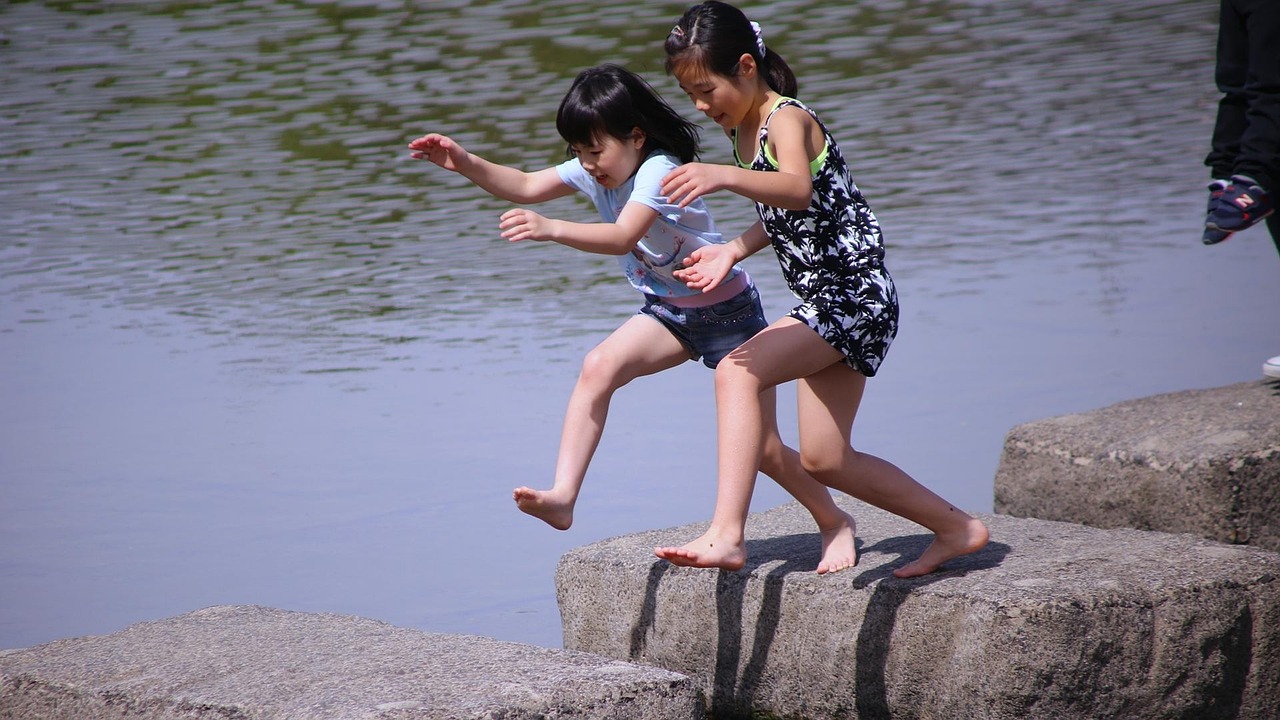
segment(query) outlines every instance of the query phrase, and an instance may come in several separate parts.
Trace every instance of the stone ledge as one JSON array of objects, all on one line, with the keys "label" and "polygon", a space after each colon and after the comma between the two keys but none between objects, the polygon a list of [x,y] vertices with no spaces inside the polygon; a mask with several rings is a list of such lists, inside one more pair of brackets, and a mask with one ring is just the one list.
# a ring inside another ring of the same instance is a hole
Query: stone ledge
[{"label": "stone ledge", "polygon": [[219,606],[164,620],[137,624],[111,635],[64,640],[0,654],[0,718],[195,720],[334,720],[499,718],[517,720],[549,717],[616,720],[704,718],[704,701],[689,679],[664,670],[633,665],[583,653],[543,648],[479,637],[428,633],[352,616],[291,612],[256,606]]},{"label": "stone ledge", "polygon": [[1280,552],[1280,382],[1254,381],[1219,388],[1172,393],[1131,400],[1090,412],[1054,417],[1017,426],[1008,433],[995,479],[995,512],[1079,523],[1105,528],[1128,527],[1198,535],[1218,542],[1248,544]]},{"label": "stone ledge", "polygon": [[861,718],[984,718],[992,720],[1083,718],[1235,718],[1273,720],[1280,703],[1280,555],[1255,548],[1224,545],[1194,537],[1130,530],[1106,530],[1050,521],[984,514],[993,542],[981,552],[952,561],[934,575],[903,581],[889,571],[921,553],[931,537],[907,520],[841,499],[858,521],[862,556],[857,568],[827,577],[815,574],[820,543],[806,512],[795,503],[750,516],[747,567],[736,573],[680,568],[655,559],[651,548],[692,539],[706,526],[696,525],[619,537],[576,549],[562,556],[556,576],[566,647],[660,667],[690,676],[708,695],[714,717]]}]

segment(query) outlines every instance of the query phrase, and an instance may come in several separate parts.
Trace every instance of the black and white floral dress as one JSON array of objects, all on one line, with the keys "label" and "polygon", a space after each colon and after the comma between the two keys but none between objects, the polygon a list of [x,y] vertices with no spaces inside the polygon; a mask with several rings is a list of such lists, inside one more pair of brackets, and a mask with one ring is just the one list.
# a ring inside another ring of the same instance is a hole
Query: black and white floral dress
[{"label": "black and white floral dress", "polygon": [[798,100],[783,97],[771,110],[759,133],[759,151],[749,165],[737,158],[736,130],[732,134],[738,165],[759,171],[778,171],[768,144],[768,122],[781,107],[793,105],[806,111],[819,123],[825,138],[824,152],[811,165],[813,193],[809,209],[794,211],[756,203],[758,214],[775,250],[788,286],[802,303],[788,314],[809,326],[845,356],[843,362],[867,376],[874,376],[896,334],[899,314],[898,300],[894,283],[884,265],[884,248],[878,221],[854,182],[836,143],[815,113]]}]

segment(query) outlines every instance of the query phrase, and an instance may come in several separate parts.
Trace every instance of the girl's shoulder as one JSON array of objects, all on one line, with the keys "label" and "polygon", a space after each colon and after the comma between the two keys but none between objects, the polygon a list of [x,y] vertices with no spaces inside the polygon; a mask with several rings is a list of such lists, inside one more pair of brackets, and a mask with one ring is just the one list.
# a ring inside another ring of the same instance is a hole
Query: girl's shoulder
[{"label": "girl's shoulder", "polygon": [[668,152],[660,150],[655,150],[642,160],[635,174],[638,186],[648,185],[656,183],[660,184],[662,179],[672,170],[681,165],[678,158]]},{"label": "girl's shoulder", "polygon": [[777,144],[777,138],[798,136],[816,138],[825,134],[825,127],[812,110],[797,100],[783,97],[770,111],[761,127],[760,134],[763,142],[768,145]]},{"label": "girl's shoulder", "polygon": [[764,125],[768,126],[776,119],[785,119],[784,122],[794,122],[804,124],[811,122],[820,122],[816,113],[809,107],[797,99],[783,96],[778,99],[768,113]]},{"label": "girl's shoulder", "polygon": [[782,97],[774,104],[761,130],[761,146],[766,160],[771,167],[779,169],[780,165],[777,155],[777,148],[789,146],[793,148],[802,147],[808,156],[810,175],[816,175],[824,163],[833,142],[824,125],[813,110],[796,98]]},{"label": "girl's shoulder", "polygon": [[672,168],[677,167],[683,163],[674,155],[666,150],[659,149],[653,151],[641,161],[640,168],[651,167],[659,167]]}]

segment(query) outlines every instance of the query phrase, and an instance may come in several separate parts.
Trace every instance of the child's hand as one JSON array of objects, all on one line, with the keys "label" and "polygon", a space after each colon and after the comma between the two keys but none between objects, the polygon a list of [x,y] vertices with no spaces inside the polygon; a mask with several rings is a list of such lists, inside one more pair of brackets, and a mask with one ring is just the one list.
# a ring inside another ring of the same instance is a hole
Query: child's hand
[{"label": "child's hand", "polygon": [[726,245],[707,245],[694,250],[683,263],[681,268],[673,271],[673,276],[686,283],[688,287],[706,292],[716,287],[728,276],[736,261]]},{"label": "child's hand", "polygon": [[670,202],[677,203],[679,207],[686,207],[700,197],[725,188],[723,172],[726,168],[718,165],[703,163],[688,163],[671,170],[662,181],[661,191]]},{"label": "child's hand", "polygon": [[551,239],[550,232],[553,221],[531,210],[523,208],[515,208],[504,213],[500,219],[501,236],[512,242],[527,240],[542,241]]},{"label": "child's hand", "polygon": [[407,145],[411,150],[411,157],[415,159],[426,159],[447,170],[457,172],[465,161],[469,158],[469,154],[464,148],[449,137],[435,133],[430,133],[411,142]]}]

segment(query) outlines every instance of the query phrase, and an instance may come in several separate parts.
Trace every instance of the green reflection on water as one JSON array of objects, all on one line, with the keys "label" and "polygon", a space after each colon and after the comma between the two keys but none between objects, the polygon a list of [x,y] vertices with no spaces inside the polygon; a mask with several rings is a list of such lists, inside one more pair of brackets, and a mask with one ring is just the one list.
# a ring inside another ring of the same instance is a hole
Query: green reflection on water
[{"label": "green reflection on water", "polygon": [[[699,120],[662,69],[661,41],[686,3],[551,2],[307,4],[294,2],[12,3],[0,9],[11,35],[0,51],[13,70],[1,79],[10,118],[0,171],[16,182],[0,248],[21,248],[3,260],[70,292],[112,294],[115,276],[129,276],[131,297],[152,296],[156,305],[208,306],[322,333],[349,309],[327,285],[394,295],[425,317],[495,308],[512,293],[538,298],[621,282],[611,261],[556,248],[510,248],[496,238],[496,216],[506,207],[456,177],[405,157],[404,143],[425,131],[445,131],[487,158],[531,169],[559,162],[565,155],[553,126],[554,110],[570,78],[585,65],[618,60],[643,73],[674,105]],[[1212,23],[1212,12],[1189,0],[1072,5],[952,1],[837,4],[807,1],[759,3],[754,9],[769,42],[797,70],[802,92],[836,134],[877,210],[896,211],[901,187],[929,187],[929,207],[911,209],[909,232],[889,223],[889,243],[910,237],[895,259],[982,266],[1003,258],[981,240],[995,233],[1009,239],[1000,252],[1081,235],[1041,203],[1019,203],[1017,185],[1003,207],[1030,207],[1032,215],[1003,226],[1000,210],[975,211],[970,188],[1051,166],[1062,183],[1087,183],[1097,170],[1081,160],[1081,144],[1124,148],[1117,166],[1154,167],[1110,109],[1089,103],[1104,85],[1113,103],[1163,139],[1187,135],[1168,119],[1196,111],[1197,95],[1158,100],[1143,83],[1168,82],[1160,69],[1132,79],[1134,68],[1188,69],[1204,63],[1206,48],[1190,42]],[[750,218],[750,206],[730,200],[715,205],[722,225],[732,230]],[[590,220],[594,214],[582,202],[566,201],[545,206],[546,213]],[[708,160],[726,161],[727,151],[715,127],[703,131]],[[442,305],[434,300],[461,287],[465,300]],[[561,268],[572,268],[571,281],[545,282]],[[374,250],[356,259],[347,253],[351,242]],[[287,275],[267,258],[291,258]],[[608,301],[600,309],[601,322],[615,311]],[[1140,26],[1144,42],[1129,41]]]}]

